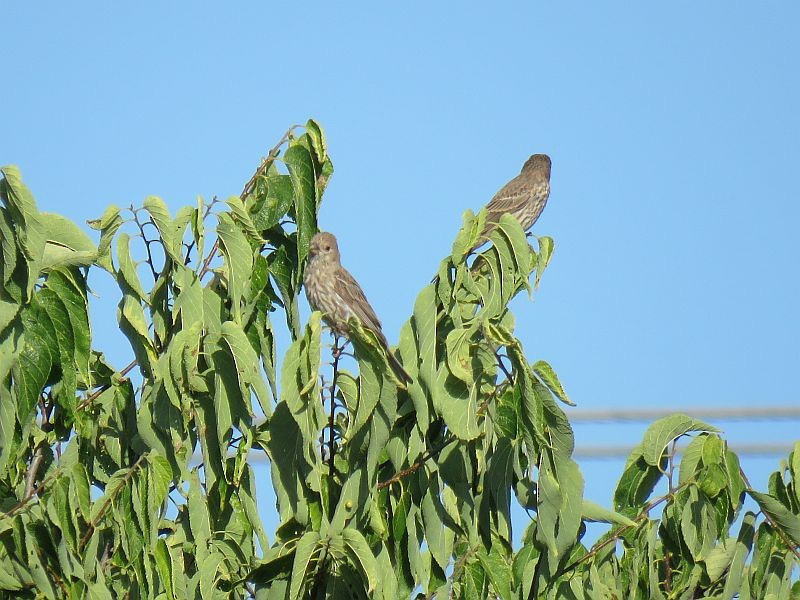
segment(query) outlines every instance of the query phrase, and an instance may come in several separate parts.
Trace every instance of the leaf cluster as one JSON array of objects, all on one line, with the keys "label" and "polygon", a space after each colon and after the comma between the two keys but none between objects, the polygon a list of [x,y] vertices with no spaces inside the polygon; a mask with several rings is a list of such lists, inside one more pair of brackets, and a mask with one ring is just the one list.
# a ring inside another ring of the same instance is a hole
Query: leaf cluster
[{"label": "leaf cluster", "polygon": [[[15,167],[3,167],[0,192],[0,590],[18,597],[313,598],[779,598],[800,597],[793,575],[800,545],[800,443],[763,493],[750,489],[736,456],[712,426],[679,414],[654,422],[628,460],[609,509],[587,499],[566,406],[573,405],[553,368],[544,360],[530,361],[516,335],[511,302],[523,292],[533,296],[555,248],[548,236],[530,241],[513,216],[503,216],[482,253],[471,253],[487,217],[469,212],[432,282],[421,290],[400,333],[397,355],[414,381],[407,386],[397,381],[375,336],[353,319],[348,350],[336,342],[329,363],[320,313],[303,323],[297,306],[311,237],[318,231],[317,216],[333,168],[322,128],[312,121],[289,130],[266,156],[240,195],[181,208],[173,215],[161,199],[149,196],[140,207],[111,207],[89,225],[100,234],[97,243],[64,217],[40,211]],[[133,362],[120,370],[91,346],[87,277],[102,268],[119,286],[118,326],[129,341]],[[276,532],[266,532],[261,516],[273,507],[257,507],[254,458],[268,460],[275,494]],[[588,521],[609,523],[608,531],[591,547],[582,543]],[[515,536],[510,515],[515,502],[530,516],[523,533]],[[284,327],[291,343],[279,354],[276,340]],[[758,512],[743,511],[746,494],[758,505]],[[678,461],[676,440],[690,439]]]}]

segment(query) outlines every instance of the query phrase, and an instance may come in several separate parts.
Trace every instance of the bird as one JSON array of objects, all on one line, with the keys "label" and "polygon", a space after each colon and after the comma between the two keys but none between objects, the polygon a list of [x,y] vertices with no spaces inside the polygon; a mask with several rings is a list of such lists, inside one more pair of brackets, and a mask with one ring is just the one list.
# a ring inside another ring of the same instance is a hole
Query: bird
[{"label": "bird", "polygon": [[387,340],[382,330],[381,323],[357,281],[341,264],[341,257],[336,237],[328,232],[318,232],[310,241],[308,262],[305,269],[304,282],[305,293],[312,310],[321,312],[325,322],[337,336],[349,337],[349,321],[351,317],[356,316],[363,326],[373,332],[383,348],[390,367],[400,381],[408,385],[413,381],[389,348]]},{"label": "bird", "polygon": [[521,170],[520,174],[503,186],[486,205],[486,222],[483,230],[470,251],[473,251],[487,241],[489,236],[497,226],[502,215],[508,213],[516,217],[525,231],[529,230],[537,220],[545,207],[550,191],[551,158],[545,154],[533,154],[527,160]]}]

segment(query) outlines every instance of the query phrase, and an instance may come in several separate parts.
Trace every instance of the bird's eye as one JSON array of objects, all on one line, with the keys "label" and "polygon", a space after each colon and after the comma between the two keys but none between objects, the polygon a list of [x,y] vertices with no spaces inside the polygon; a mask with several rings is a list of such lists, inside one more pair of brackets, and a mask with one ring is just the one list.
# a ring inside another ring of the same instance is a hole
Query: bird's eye
[{"label": "bird's eye", "polygon": [[323,248],[327,251],[330,251],[331,247],[329,246],[325,246],[325,248]]}]

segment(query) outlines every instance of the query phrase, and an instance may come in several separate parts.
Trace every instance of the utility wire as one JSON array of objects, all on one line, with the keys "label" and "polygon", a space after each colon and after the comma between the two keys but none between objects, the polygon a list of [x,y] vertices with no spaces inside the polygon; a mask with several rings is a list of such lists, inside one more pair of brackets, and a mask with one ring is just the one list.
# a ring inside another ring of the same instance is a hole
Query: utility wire
[{"label": "utility wire", "polygon": [[[633,450],[633,446],[609,445],[582,445],[575,448],[573,455],[576,459],[589,460],[601,460],[627,458]],[[786,456],[793,448],[792,443],[744,443],[730,445],[731,449],[739,456],[761,457]],[[677,453],[681,453],[683,449],[678,446]]]},{"label": "utility wire", "polygon": [[691,407],[663,409],[610,409],[600,410],[582,409],[568,410],[567,415],[571,422],[637,422],[650,421],[677,413],[681,413],[695,418],[727,421],[746,420],[791,420],[800,419],[800,406],[725,407],[707,407]]}]

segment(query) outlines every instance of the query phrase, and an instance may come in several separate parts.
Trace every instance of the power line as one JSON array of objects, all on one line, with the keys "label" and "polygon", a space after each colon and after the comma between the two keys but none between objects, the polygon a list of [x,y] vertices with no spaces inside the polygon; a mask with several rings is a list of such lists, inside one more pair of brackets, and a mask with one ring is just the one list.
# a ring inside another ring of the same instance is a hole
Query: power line
[{"label": "power line", "polygon": [[[627,458],[633,450],[633,446],[609,445],[582,445],[575,448],[573,455],[576,459],[593,460],[601,460]],[[793,449],[793,445],[789,443],[744,443],[729,446],[739,456],[785,456]],[[678,453],[682,452],[682,448],[678,448]]]},{"label": "power line", "polygon": [[583,409],[569,410],[567,414],[571,422],[639,422],[650,421],[678,413],[682,413],[694,418],[726,421],[747,420],[791,420],[800,419],[800,406],[763,406],[761,407],[702,407],[659,409],[611,409],[599,410]]},{"label": "power line", "polygon": [[[629,456],[634,447],[622,445],[578,445],[573,452],[573,458],[587,460],[605,460],[625,458]],[[763,457],[778,456],[784,456],[793,450],[793,443],[742,443],[729,446],[739,456]],[[262,452],[251,451],[247,459],[252,463],[268,463],[267,455]],[[202,462],[202,455],[198,454],[193,458],[198,462]],[[676,451],[679,455],[684,449],[679,446]],[[229,457],[236,456],[232,452]]]}]

